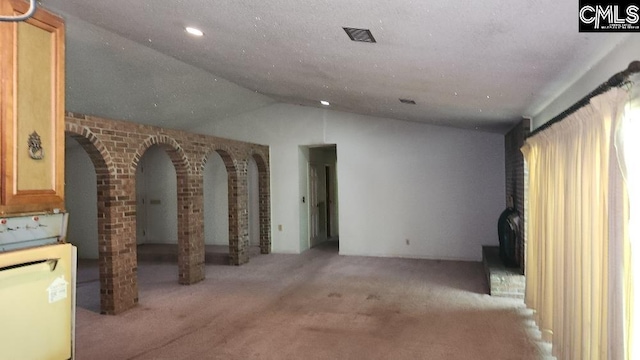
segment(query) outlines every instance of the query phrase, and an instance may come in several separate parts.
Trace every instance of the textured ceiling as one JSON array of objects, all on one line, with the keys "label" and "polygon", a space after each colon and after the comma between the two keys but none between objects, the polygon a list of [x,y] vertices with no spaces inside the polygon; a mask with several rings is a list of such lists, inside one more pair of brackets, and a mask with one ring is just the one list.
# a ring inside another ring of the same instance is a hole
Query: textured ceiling
[{"label": "textured ceiling", "polygon": [[[571,1],[539,0],[486,1],[394,0],[363,1],[323,0],[312,1],[286,0],[270,1],[226,0],[211,1],[203,0],[41,0],[42,6],[78,18],[246,88],[267,96],[257,102],[267,104],[272,100],[320,107],[319,100],[329,100],[333,109],[369,115],[490,131],[503,132],[524,116],[533,116],[624,38],[621,34],[577,33],[577,3]],[[370,28],[377,44],[351,42],[341,27]],[[205,32],[204,38],[194,38],[185,33],[184,26],[196,26]],[[416,105],[401,104],[399,98],[415,99]],[[167,72],[167,81],[172,81],[173,73]]]}]

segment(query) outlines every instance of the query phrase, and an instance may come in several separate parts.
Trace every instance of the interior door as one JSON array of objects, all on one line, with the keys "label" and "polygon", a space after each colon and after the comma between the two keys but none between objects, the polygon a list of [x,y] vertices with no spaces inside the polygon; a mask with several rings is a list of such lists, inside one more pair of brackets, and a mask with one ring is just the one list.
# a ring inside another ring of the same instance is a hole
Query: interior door
[{"label": "interior door", "polygon": [[311,163],[309,169],[309,212],[310,222],[309,220],[310,246],[312,247],[318,244],[320,240],[319,237],[320,214],[319,209],[318,186],[318,164]]},{"label": "interior door", "polygon": [[326,222],[326,235],[327,239],[331,238],[332,234],[331,229],[332,223],[331,225],[331,220],[333,216],[333,194],[332,173],[330,165],[325,165],[325,186]]}]

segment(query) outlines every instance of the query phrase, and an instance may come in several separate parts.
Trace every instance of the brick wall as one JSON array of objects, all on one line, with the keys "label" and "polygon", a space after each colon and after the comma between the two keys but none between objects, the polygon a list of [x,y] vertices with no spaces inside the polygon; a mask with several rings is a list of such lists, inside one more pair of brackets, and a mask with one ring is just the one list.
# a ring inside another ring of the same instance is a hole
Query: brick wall
[{"label": "brick wall", "polygon": [[505,135],[505,146],[506,206],[510,206],[510,199],[513,199],[513,207],[519,212],[522,222],[520,228],[522,240],[520,244],[516,244],[516,256],[519,260],[521,271],[524,274],[525,257],[524,248],[526,241],[524,227],[525,203],[525,190],[524,159],[520,149],[524,143],[525,138],[530,130],[530,120],[524,119]]},{"label": "brick wall", "polygon": [[253,157],[258,165],[259,191],[260,247],[262,253],[269,253],[271,248],[269,165],[269,148],[265,146],[169,129],[72,113],[66,113],[65,132],[79,142],[89,155],[95,167],[97,176],[98,228],[101,312],[107,314],[116,314],[135,306],[138,301],[136,243],[136,196],[135,192],[136,168],[145,151],[152,146],[159,146],[167,152],[176,170],[177,181],[179,270],[178,276],[180,284],[192,284],[204,279],[204,231],[203,170],[208,157],[216,151],[222,158],[228,172],[229,219],[229,248],[231,264],[239,265],[248,262],[249,231],[248,216],[248,187],[247,180],[248,158]]}]

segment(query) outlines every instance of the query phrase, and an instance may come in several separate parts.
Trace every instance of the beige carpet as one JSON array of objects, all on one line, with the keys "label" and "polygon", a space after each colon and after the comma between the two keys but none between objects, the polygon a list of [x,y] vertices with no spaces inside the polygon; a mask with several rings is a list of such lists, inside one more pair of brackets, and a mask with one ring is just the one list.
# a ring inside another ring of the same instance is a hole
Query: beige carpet
[{"label": "beige carpet", "polygon": [[77,359],[405,359],[542,359],[548,356],[548,345],[541,344],[530,313],[519,300],[486,296],[486,284],[481,263],[338,256],[335,246],[327,245],[297,255],[262,255],[252,258],[250,263],[239,267],[207,264],[205,281],[191,286],[177,285],[177,268],[174,263],[139,263],[140,303],[138,307],[118,316],[100,315],[87,309],[96,309],[98,283],[90,277],[95,266],[85,262],[81,272],[78,296],[76,347]]}]

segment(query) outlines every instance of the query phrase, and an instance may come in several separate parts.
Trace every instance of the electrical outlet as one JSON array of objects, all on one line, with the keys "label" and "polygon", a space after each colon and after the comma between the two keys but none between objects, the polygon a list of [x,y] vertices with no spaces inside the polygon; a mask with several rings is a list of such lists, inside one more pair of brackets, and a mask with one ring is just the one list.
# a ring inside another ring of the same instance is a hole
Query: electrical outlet
[{"label": "electrical outlet", "polygon": [[278,230],[281,231],[282,231],[283,227],[282,224],[279,224],[278,226]]},{"label": "electrical outlet", "polygon": [[410,239],[405,239],[406,245],[410,245]]}]

